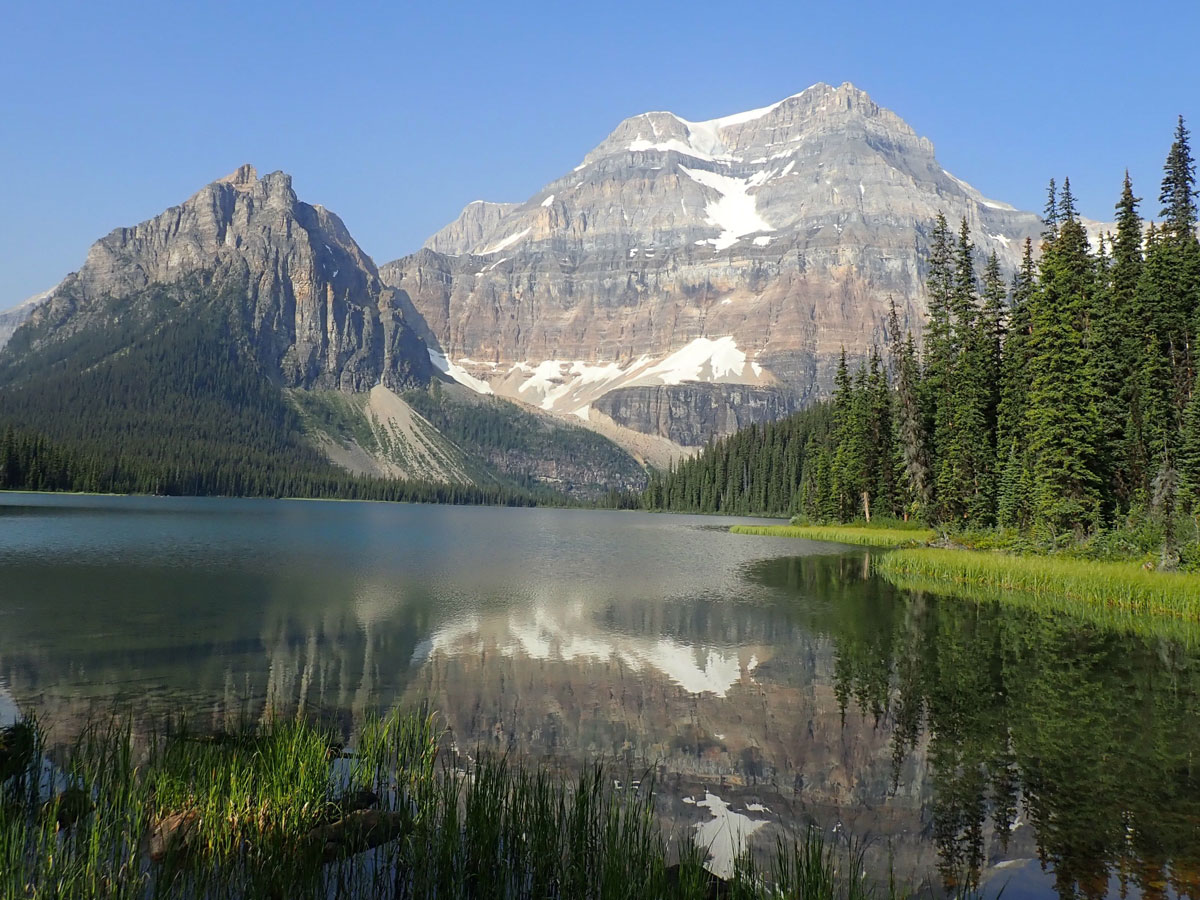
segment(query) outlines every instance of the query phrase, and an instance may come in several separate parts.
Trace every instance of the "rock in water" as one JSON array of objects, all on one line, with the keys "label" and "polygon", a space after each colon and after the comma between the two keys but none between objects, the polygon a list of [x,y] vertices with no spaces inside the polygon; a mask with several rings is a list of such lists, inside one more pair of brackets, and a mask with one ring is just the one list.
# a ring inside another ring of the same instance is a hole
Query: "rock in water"
[{"label": "rock in water", "polygon": [[37,743],[35,729],[29,722],[20,721],[0,729],[0,783],[12,778],[17,778],[29,771],[34,758]]},{"label": "rock in water", "polygon": [[309,834],[309,840],[315,846],[320,847],[323,857],[327,860],[353,855],[372,849],[400,837],[407,828],[408,817],[400,813],[371,809],[360,809],[347,813],[332,823],[313,829]]},{"label": "rock in water", "polygon": [[199,834],[200,814],[195,810],[187,810],[166,815],[156,821],[149,836],[148,847],[148,854],[153,861],[160,862],[169,855],[186,853],[193,847]]},{"label": "rock in water", "polygon": [[94,806],[91,796],[85,791],[74,786],[64,791],[43,806],[43,814],[54,816],[59,827],[63,829],[69,829],[75,826],[93,810]]}]

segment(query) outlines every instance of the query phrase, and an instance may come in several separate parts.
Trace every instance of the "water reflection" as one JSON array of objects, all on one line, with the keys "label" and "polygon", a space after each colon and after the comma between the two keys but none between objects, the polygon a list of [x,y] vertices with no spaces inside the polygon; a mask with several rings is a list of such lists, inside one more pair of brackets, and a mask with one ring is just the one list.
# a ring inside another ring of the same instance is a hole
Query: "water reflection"
[{"label": "water reflection", "polygon": [[552,511],[454,510],[357,504],[279,504],[233,501],[225,518],[219,501],[133,501],[89,501],[87,515],[25,510],[0,522],[0,685],[66,732],[94,707],[125,699],[145,713],[186,703],[217,725],[235,716],[306,712],[339,719],[348,732],[366,710],[428,703],[443,713],[453,743],[465,753],[488,747],[568,769],[587,759],[606,757],[618,770],[654,774],[667,828],[694,828],[727,857],[741,834],[760,848],[808,822],[868,841],[868,859],[880,874],[891,864],[901,880],[1001,880],[1013,895],[1196,895],[1200,836],[1198,669],[1195,652],[1176,640],[1128,637],[1000,606],[900,591],[871,576],[868,553],[727,534],[705,519]]},{"label": "water reflection", "polygon": [[923,754],[933,790],[928,812],[944,879],[972,878],[1010,852],[1014,834],[1032,831],[1038,861],[1052,872],[1059,896],[1103,897],[1118,890],[1122,896],[1196,896],[1200,888],[1200,671],[1195,653],[1178,641],[1119,635],[1060,617],[914,592],[883,609],[873,598],[852,593],[846,598],[856,605],[831,620],[837,643],[837,691],[843,703],[869,711],[893,733],[893,785],[903,785],[905,760]]}]

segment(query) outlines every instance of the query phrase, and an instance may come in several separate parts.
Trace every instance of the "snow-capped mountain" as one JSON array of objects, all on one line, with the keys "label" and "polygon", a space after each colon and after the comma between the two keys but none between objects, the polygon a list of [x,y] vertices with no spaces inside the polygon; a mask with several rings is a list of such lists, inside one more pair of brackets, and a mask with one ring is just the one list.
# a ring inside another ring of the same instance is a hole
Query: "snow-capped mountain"
[{"label": "snow-capped mountain", "polygon": [[953,223],[966,216],[981,253],[996,252],[1007,269],[1015,267],[1024,238],[1040,231],[1038,216],[989,199],[939,166],[932,144],[853,85],[817,85],[767,107],[696,123],[669,112],[648,112],[624,121],[573,169],[521,204],[473,203],[417,253],[381,267],[380,275],[424,320],[441,369],[475,387],[596,422],[608,420],[692,445],[749,423],[781,415],[797,404],[827,391],[842,346],[853,359],[881,342],[889,297],[916,330],[925,311],[922,277],[927,233],[939,210]]}]

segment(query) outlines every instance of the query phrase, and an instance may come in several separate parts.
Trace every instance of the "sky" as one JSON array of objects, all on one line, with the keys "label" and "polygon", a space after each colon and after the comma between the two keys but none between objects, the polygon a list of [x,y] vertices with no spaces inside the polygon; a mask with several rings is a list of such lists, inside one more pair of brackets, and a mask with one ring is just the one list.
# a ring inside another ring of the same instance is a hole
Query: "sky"
[{"label": "sky", "polygon": [[1049,177],[1069,176],[1083,215],[1109,221],[1127,167],[1146,214],[1156,216],[1162,165],[1180,113],[1195,129],[1200,122],[1200,3],[1195,0],[943,2],[636,2],[382,3],[257,0],[152,4],[7,0],[0,34],[0,164],[8,173],[0,222],[0,310],[53,285],[83,263],[89,245],[110,230],[150,218],[243,163],[291,173],[299,197],[335,211],[378,264],[411,252],[472,200],[520,201],[571,169],[624,118],[660,108],[697,121],[769,104],[818,82],[856,84],[934,143],[941,165],[990,197],[1039,212]]}]

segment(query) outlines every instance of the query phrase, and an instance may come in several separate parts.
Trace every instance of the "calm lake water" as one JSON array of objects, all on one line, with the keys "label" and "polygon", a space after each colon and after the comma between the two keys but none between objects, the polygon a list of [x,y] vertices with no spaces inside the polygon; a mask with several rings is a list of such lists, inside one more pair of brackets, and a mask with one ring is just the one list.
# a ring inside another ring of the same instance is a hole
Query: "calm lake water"
[{"label": "calm lake water", "polygon": [[239,715],[302,711],[335,719],[350,733],[365,711],[428,704],[441,713],[459,751],[499,750],[568,770],[591,758],[610,760],[613,772],[653,772],[659,808],[668,829],[695,829],[720,868],[740,835],[760,849],[807,823],[864,842],[875,872],[892,864],[901,880],[934,884],[978,870],[991,897],[1004,885],[1006,897],[1200,896],[1200,643],[1186,634],[1152,638],[1122,635],[1059,617],[898,589],[871,575],[868,553],[835,545],[727,534],[729,519],[627,513],[252,500],[68,497],[0,493],[0,719],[28,708],[65,739],[95,710],[123,704],[145,717],[180,707],[217,726]]}]

